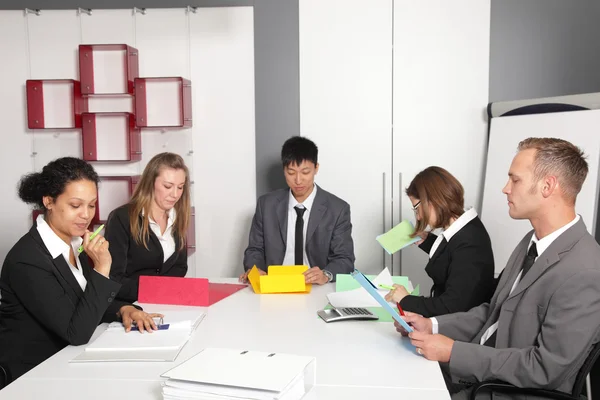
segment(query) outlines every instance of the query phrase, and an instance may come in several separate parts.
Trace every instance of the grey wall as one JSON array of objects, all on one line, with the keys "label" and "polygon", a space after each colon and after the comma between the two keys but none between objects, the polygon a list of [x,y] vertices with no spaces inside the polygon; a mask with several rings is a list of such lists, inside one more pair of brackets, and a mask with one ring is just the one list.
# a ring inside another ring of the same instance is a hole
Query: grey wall
[{"label": "grey wall", "polygon": [[600,0],[492,0],[491,16],[490,69],[490,101],[501,101],[584,93],[600,91]]},{"label": "grey wall", "polygon": [[0,0],[0,9],[77,9],[78,7],[96,9],[118,9],[138,7],[155,8],[195,6],[202,7],[241,6],[254,6],[255,73],[256,161],[257,191],[258,196],[275,189],[285,187],[285,183],[280,162],[280,150],[283,143],[288,137],[299,134],[299,42],[298,19],[298,0],[145,0],[141,1],[125,0]]}]

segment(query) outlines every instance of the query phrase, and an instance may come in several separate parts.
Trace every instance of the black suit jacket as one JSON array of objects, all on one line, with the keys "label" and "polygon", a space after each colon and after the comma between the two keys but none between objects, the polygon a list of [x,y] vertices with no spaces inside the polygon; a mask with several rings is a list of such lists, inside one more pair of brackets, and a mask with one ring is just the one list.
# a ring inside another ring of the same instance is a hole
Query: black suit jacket
[{"label": "black suit jacket", "polygon": [[[113,261],[110,278],[123,284],[116,298],[131,302],[138,301],[139,276],[143,275],[184,277],[187,272],[187,248],[179,250],[180,239],[175,234],[175,251],[171,257],[163,262],[164,258],[163,250],[158,238],[150,228],[149,232],[148,249],[136,242],[131,235],[129,215],[129,205],[127,204],[112,211],[106,223],[105,237],[109,242],[109,248]],[[139,220],[141,225],[142,220],[140,215]]]},{"label": "black suit jacket", "polygon": [[117,313],[122,306],[128,304],[114,299],[121,285],[92,270],[84,253],[80,257],[81,267],[87,282],[86,291],[82,290],[63,256],[52,258],[34,224],[30,231],[21,238],[9,252],[4,262],[0,277],[0,363],[9,369],[14,380],[68,345],[81,345],[87,343],[100,322],[109,322],[117,320]]},{"label": "black suit jacket", "polygon": [[[476,217],[468,223],[453,236],[448,243],[444,238],[424,269],[433,281],[431,297],[415,296],[406,296],[400,303],[404,310],[414,312],[429,317],[468,310],[490,300],[495,289],[494,280],[494,261],[490,238],[480,219]],[[421,249],[428,253],[436,239],[436,235],[430,233],[425,241],[420,245]]]}]

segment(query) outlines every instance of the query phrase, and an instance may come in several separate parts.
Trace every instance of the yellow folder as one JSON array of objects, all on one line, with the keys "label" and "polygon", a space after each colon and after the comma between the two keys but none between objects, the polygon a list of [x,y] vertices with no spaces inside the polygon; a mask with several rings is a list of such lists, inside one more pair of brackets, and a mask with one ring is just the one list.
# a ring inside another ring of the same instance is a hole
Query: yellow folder
[{"label": "yellow folder", "polygon": [[312,285],[305,283],[305,279],[303,272],[309,269],[308,266],[268,266],[267,275],[260,275],[259,271],[255,265],[247,276],[255,293],[259,294],[278,293],[310,293]]}]

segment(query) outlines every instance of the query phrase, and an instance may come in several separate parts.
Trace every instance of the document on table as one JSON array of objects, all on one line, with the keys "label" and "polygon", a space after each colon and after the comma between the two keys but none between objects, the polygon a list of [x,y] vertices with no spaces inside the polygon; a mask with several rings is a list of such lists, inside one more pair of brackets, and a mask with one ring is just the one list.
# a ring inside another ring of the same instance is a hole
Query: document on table
[{"label": "document on table", "polygon": [[[359,288],[351,290],[331,293],[327,295],[327,299],[332,306],[337,308],[346,307],[380,307],[380,305],[368,292],[357,283],[358,287]],[[394,282],[388,269],[384,268],[372,281],[377,288],[378,292],[384,297],[390,291],[387,289],[378,288],[380,284],[388,286],[392,286]],[[414,292],[412,285],[407,278],[405,286],[410,293]],[[395,307],[395,303],[389,303]],[[355,279],[350,277],[353,281]]]},{"label": "document on table", "polygon": [[163,385],[163,398],[167,400],[190,399],[208,399],[299,400],[315,385],[315,367],[316,361],[314,357],[300,356],[287,354],[262,352],[239,349],[206,348],[185,362],[161,375],[168,379]]},{"label": "document on table", "polygon": [[356,270],[351,274],[360,284],[364,288],[365,288],[370,295],[391,315],[393,319],[397,321],[408,333],[413,332],[413,330],[402,318],[396,309],[395,305],[392,305],[383,298],[380,294],[376,288],[375,284],[372,282],[358,270],[354,269]]},{"label": "document on table", "polygon": [[205,316],[205,313],[195,310],[176,310],[178,311],[157,312],[166,315],[163,319],[163,324],[169,324],[168,329],[141,333],[136,328],[127,333],[120,322],[113,322],[108,327],[99,337],[87,346],[83,352],[71,361],[76,362],[101,361],[173,361],[188,341],[191,335]]}]

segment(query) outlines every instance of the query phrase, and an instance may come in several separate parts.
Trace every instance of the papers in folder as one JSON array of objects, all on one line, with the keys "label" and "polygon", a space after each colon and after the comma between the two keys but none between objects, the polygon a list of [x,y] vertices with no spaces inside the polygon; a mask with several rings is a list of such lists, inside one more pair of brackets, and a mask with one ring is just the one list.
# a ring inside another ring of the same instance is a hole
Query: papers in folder
[{"label": "papers in folder", "polygon": [[[332,306],[337,308],[346,307],[380,307],[380,303],[362,287],[356,281],[352,276],[348,276],[356,285],[357,289],[345,290],[327,294],[327,299]],[[390,290],[379,288],[379,285],[392,286],[395,282],[388,269],[384,268],[379,275],[374,278],[372,282],[376,286],[379,293],[383,298]],[[413,287],[408,278],[402,277],[397,277],[399,283],[406,287],[410,294],[413,292]],[[343,281],[342,276],[338,275],[338,280]],[[345,283],[344,287],[353,287]],[[337,289],[338,284],[335,285]]]},{"label": "papers in folder", "polygon": [[103,361],[174,361],[178,354],[188,341],[191,335],[205,316],[204,312],[195,311],[178,311],[158,312],[165,315],[162,323],[169,324],[169,328],[165,330],[158,330],[151,333],[141,333],[136,329],[126,333],[123,326],[120,322],[113,322],[108,327],[99,337],[87,346],[83,352],[71,361],[76,362]]},{"label": "papers in folder", "polygon": [[360,271],[356,270],[351,274],[364,289],[399,323],[400,323],[405,330],[410,333],[414,330],[407,324],[393,307],[384,299],[378,291],[372,282],[367,278],[360,272]]},{"label": "papers in folder", "polygon": [[388,254],[393,254],[402,249],[422,239],[418,236],[414,237],[410,237],[414,232],[414,228],[411,222],[407,220],[405,220],[384,234],[377,236],[376,239]]},{"label": "papers in folder", "polygon": [[163,399],[168,400],[191,399],[208,399],[297,400],[302,398],[315,384],[315,365],[316,361],[313,357],[299,356],[287,354],[262,352],[230,349],[207,348],[178,366],[166,372],[161,376],[169,379],[163,384]]}]

